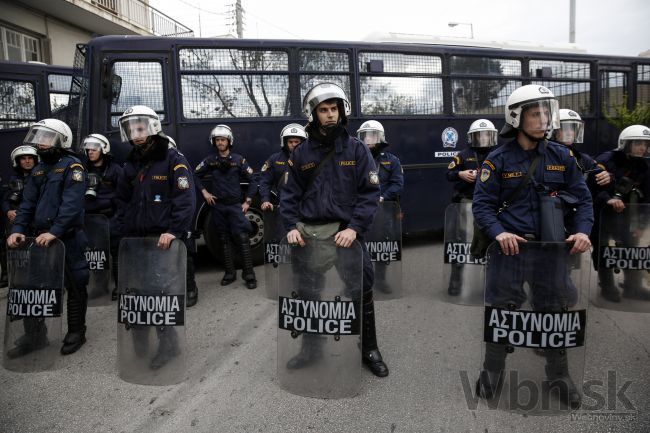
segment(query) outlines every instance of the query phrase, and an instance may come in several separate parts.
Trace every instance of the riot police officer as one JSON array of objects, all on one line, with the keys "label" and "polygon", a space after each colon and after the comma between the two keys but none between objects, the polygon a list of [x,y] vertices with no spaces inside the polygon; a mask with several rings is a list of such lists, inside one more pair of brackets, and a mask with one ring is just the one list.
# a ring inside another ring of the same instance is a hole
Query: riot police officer
[{"label": "riot police officer", "polygon": [[[231,152],[234,140],[232,130],[226,125],[218,125],[211,131],[209,140],[210,144],[215,147],[216,153],[205,158],[195,169],[195,175],[204,180],[210,174],[212,179],[210,190],[202,187],[202,194],[207,203],[212,207],[212,222],[215,226],[223,247],[225,274],[221,281],[222,286],[230,284],[236,280],[236,273],[230,240],[232,234],[240,248],[243,265],[242,276],[248,289],[254,289],[258,286],[253,266],[249,235],[252,226],[245,215],[251,203],[257,187],[252,180],[253,170],[241,155]],[[243,204],[241,182],[249,183]]]},{"label": "riot police officer", "polygon": [[[594,209],[597,221],[596,228],[601,226],[601,213],[605,209],[618,213],[624,212],[627,204],[649,203],[650,199],[650,170],[647,159],[650,155],[650,128],[642,125],[633,125],[623,129],[618,138],[618,144],[615,150],[606,152],[596,157],[597,163],[605,167],[607,171],[612,173],[614,179],[608,188],[599,190],[594,196]],[[612,269],[606,269],[598,266],[598,254],[600,250],[600,246],[606,243],[608,239],[601,239],[597,228],[592,231],[592,240],[597,247],[593,251],[592,257],[595,264],[598,268],[599,284],[601,288],[601,295],[606,299],[612,302],[621,302],[621,295],[614,284]],[[646,300],[650,299],[650,292],[641,286],[641,274],[637,271],[624,270],[623,294],[625,298]],[[625,233],[629,232],[630,228],[621,227],[620,232]],[[604,230],[616,231],[616,227],[605,227]]]},{"label": "riot police officer", "polygon": [[[22,200],[23,190],[29,175],[38,161],[37,152],[33,146],[22,145],[17,147],[12,151],[10,156],[14,172],[9,181],[8,187],[4,192],[1,205],[2,207],[2,214],[6,217],[7,227],[7,231],[9,231],[10,226],[14,221],[16,216],[16,212]],[[2,275],[1,282],[6,285],[7,279],[7,267],[6,242],[5,241],[0,249],[2,264]],[[3,228],[3,239],[6,240],[5,231]]]},{"label": "riot police officer", "polygon": [[[133,106],[125,111],[119,119],[121,138],[123,142],[129,142],[132,147],[118,182],[117,197],[120,205],[118,217],[122,236],[158,236],[158,248],[168,249],[175,238],[186,242],[190,231],[195,209],[195,199],[192,174],[186,158],[169,146],[169,139],[163,134],[159,118],[155,111],[146,106]],[[150,367],[157,370],[166,364],[179,353],[176,331],[172,329],[162,332],[156,327],[160,342],[157,353],[151,361]],[[188,283],[187,288],[187,307],[195,305],[199,294]],[[187,279],[193,266],[192,257],[187,255]]]},{"label": "riot police officer", "polygon": [[[303,111],[310,121],[306,129],[309,138],[292,153],[281,196],[280,209],[289,244],[305,246],[301,232],[297,228],[298,222],[319,225],[339,224],[339,231],[333,236],[337,247],[348,248],[357,238],[363,245],[363,236],[371,224],[379,202],[379,178],[371,154],[366,146],[347,132],[345,125],[351,112],[349,100],[341,88],[333,83],[321,83],[312,88],[303,99]],[[374,277],[373,267],[367,249],[363,248],[363,274],[362,361],[378,377],[388,376],[389,371],[378,349],[375,325],[375,315],[372,289]],[[306,339],[303,335],[303,350],[286,364],[288,368],[300,368],[313,362],[316,351],[305,342],[311,341],[312,346],[319,344],[317,339]],[[319,175],[312,178],[320,163],[324,164]]]},{"label": "riot police officer", "polygon": [[[32,125],[24,141],[25,145],[35,146],[41,162],[33,169],[23,192],[23,199],[18,209],[7,243],[10,248],[17,247],[33,227],[37,236],[35,241],[37,245],[48,246],[50,242],[58,238],[65,244],[65,286],[67,290],[67,317],[68,331],[63,341],[61,352],[64,356],[76,352],[86,341],[86,331],[85,320],[87,304],[87,286],[89,279],[88,265],[84,255],[87,244],[87,239],[83,230],[84,210],[81,205],[86,188],[87,181],[84,167],[71,151],[72,133],[68,125],[58,119],[44,119]],[[9,357],[18,357],[37,349],[39,344],[46,344],[45,330],[37,327],[36,331],[40,335],[34,340],[26,339],[9,353]]]},{"label": "riot police officer", "polygon": [[112,300],[117,300],[118,254],[120,237],[116,219],[117,201],[115,192],[122,170],[120,166],[112,160],[111,148],[108,139],[100,134],[91,134],[84,139],[82,146],[86,154],[85,164],[88,174],[88,188],[85,195],[85,208],[86,214],[101,214],[109,218],[110,230],[110,253],[112,258],[111,269],[115,285],[110,296]]},{"label": "riot police officer", "polygon": [[[545,239],[545,226],[540,209],[542,196],[571,194],[575,199],[572,205],[576,210],[573,225],[574,233],[566,238],[566,242],[573,243],[571,254],[586,252],[591,245],[588,236],[594,223],[590,194],[576,163],[566,147],[546,140],[559,125],[557,101],[550,90],[541,85],[526,85],[515,90],[507,100],[505,108],[506,123],[500,134],[505,137],[514,139],[491,152],[483,163],[473,200],[473,213],[478,226],[488,237],[498,242],[504,256],[496,254],[493,262],[488,264],[486,288],[486,302],[495,305],[520,305],[526,300],[521,273],[508,268],[514,266],[525,266],[518,257],[519,250],[518,243],[529,240],[554,241],[559,239]],[[577,293],[568,293],[571,287],[558,287],[548,278],[557,278],[544,271],[549,264],[540,259],[534,263],[536,280],[528,281],[532,292],[531,304],[536,311],[562,311],[575,303]],[[545,349],[546,371],[549,386],[558,390],[562,400],[573,407],[580,406],[581,395],[570,376],[566,350]],[[486,342],[485,358],[476,391],[482,398],[493,398],[498,392],[506,355],[505,347]],[[566,277],[552,281],[567,281]],[[508,259],[508,255],[513,255],[514,262]]]},{"label": "riot police officer", "polygon": [[[468,147],[457,154],[448,165],[447,177],[448,181],[453,183],[453,190],[452,203],[471,203],[473,198],[476,179],[481,166],[488,154],[497,144],[497,130],[492,122],[486,119],[478,119],[471,124],[467,134]],[[462,282],[462,264],[452,264],[450,280],[447,293],[452,296],[456,296],[460,294]],[[457,224],[464,225],[467,221],[456,221]]]},{"label": "riot police officer", "polygon": [[307,137],[304,127],[296,123],[292,123],[285,126],[282,130],[280,136],[281,151],[273,154],[265,161],[260,171],[259,180],[259,191],[261,198],[261,210],[273,210],[273,205],[271,195],[274,191],[279,198],[280,190],[280,182],[287,168],[287,160],[294,149],[304,141]]}]

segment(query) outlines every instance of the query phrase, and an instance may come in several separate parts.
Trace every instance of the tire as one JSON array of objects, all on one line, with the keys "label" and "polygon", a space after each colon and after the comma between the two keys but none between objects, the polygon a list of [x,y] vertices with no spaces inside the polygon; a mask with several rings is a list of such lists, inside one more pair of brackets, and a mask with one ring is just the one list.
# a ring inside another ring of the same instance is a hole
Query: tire
[{"label": "tire", "polygon": [[[249,236],[251,245],[251,251],[254,267],[263,264],[263,239],[264,231],[262,211],[257,208],[250,207],[246,214],[247,219],[251,222],[251,232]],[[219,264],[223,264],[223,248],[215,227],[211,222],[211,216],[208,214],[204,222],[203,230],[205,242],[210,252]],[[233,251],[236,268],[241,268],[241,260],[238,246],[233,244]]]}]

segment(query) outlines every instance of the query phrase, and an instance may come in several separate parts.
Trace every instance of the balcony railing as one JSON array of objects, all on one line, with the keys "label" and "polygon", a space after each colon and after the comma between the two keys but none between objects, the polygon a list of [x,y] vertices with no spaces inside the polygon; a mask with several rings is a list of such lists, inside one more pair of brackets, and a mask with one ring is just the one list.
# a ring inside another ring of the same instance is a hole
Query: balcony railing
[{"label": "balcony railing", "polygon": [[191,29],[140,0],[88,0],[89,2],[98,7],[113,14],[117,17],[154,35],[161,36],[180,36],[193,37],[195,33]]}]

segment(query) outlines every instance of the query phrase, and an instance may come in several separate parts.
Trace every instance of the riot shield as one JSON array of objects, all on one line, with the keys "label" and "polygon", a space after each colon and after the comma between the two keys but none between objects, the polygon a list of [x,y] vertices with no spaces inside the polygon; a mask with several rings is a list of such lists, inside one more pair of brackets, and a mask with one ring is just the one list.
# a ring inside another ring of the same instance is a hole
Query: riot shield
[{"label": "riot shield", "polygon": [[[282,224],[278,206],[272,211],[264,211],[264,265],[265,275],[266,297],[274,301],[278,299],[278,267],[281,259],[290,260],[290,255],[285,251],[280,251],[281,245],[281,240],[286,237],[286,232]],[[285,242],[284,248],[289,248]]]},{"label": "riot shield", "polygon": [[374,276],[373,295],[376,300],[400,299],[402,291],[402,263],[401,259],[402,251],[401,211],[398,203],[393,201],[380,203],[372,225],[365,237],[365,245],[369,253],[374,269]]},{"label": "riot shield", "polygon": [[474,221],[470,202],[467,203],[453,203],[448,206],[445,213],[444,247],[443,283],[441,288],[442,292],[442,299],[447,302],[464,305],[483,305],[483,295],[486,257],[476,257],[469,253],[474,231]]},{"label": "riot shield", "polygon": [[88,306],[102,306],[111,304],[110,293],[111,270],[110,259],[110,229],[109,220],[105,215],[97,214],[85,214],[84,231],[88,239],[88,246],[85,252],[85,256],[89,266],[89,272],[90,276],[87,288],[88,292]]},{"label": "riot shield", "polygon": [[626,204],[625,209],[621,212],[616,212],[609,206],[603,209],[600,215],[600,224],[598,228],[593,228],[599,230],[599,245],[594,245],[594,249],[598,254],[598,287],[593,292],[592,298],[595,304],[602,308],[625,311],[650,313],[650,204]]},{"label": "riot shield", "polygon": [[356,395],[361,388],[361,338],[362,252],[360,243],[355,241],[350,248],[337,248],[333,239],[321,241],[306,238],[304,247],[286,245],[286,238],[281,244],[291,257],[290,262],[281,261],[279,267],[279,279],[277,357],[277,367],[280,386],[293,394],[321,398],[339,398]]},{"label": "riot shield", "polygon": [[577,287],[580,281],[589,282],[589,277],[581,278],[580,273],[591,271],[589,267],[574,268],[571,273],[570,245],[563,243],[528,242],[519,244],[519,254],[505,256],[496,242],[488,248],[486,273],[483,345],[480,376],[476,388],[477,393],[487,401],[489,406],[511,411],[541,415],[562,413],[579,407],[581,398],[585,355],[586,313],[588,305],[588,288]]},{"label": "riot shield", "polygon": [[3,357],[4,367],[10,370],[23,372],[47,370],[52,367],[58,355],[62,338],[61,331],[61,320],[63,297],[65,250],[64,244],[58,239],[52,241],[48,247],[39,247],[34,242],[34,238],[28,238],[18,248],[8,248],[8,267],[9,287],[7,299],[7,311],[5,328]]},{"label": "riot shield", "polygon": [[186,275],[187,255],[185,246],[180,240],[174,240],[168,250],[163,250],[157,247],[158,237],[147,238],[125,238],[120,242],[119,259],[117,336],[118,372],[120,377],[127,382],[149,385],[170,385],[183,381],[186,370],[185,364],[186,350],[185,321]]}]

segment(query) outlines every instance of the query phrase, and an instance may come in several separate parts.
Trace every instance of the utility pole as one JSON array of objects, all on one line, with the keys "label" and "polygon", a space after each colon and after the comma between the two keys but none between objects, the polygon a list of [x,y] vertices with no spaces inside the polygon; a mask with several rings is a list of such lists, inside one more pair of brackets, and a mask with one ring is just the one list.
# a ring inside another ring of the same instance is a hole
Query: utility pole
[{"label": "utility pole", "polygon": [[234,5],[232,4],[228,5],[230,9],[229,9],[228,13],[232,14],[230,20],[229,25],[235,29],[236,34],[238,38],[243,38],[244,20],[244,10],[241,4],[241,0],[236,0]]},{"label": "utility pole", "polygon": [[569,27],[570,25],[569,32],[569,42],[571,43],[575,43],[575,35],[576,29],[575,25],[576,9],[576,0],[570,0],[570,20]]}]

